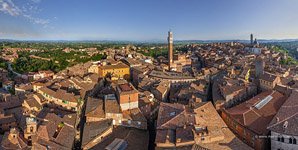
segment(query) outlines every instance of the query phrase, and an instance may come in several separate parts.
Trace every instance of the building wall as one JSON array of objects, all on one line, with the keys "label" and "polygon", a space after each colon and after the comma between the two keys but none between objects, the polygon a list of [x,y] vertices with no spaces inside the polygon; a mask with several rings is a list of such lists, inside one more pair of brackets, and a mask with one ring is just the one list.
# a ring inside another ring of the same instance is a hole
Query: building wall
[{"label": "building wall", "polygon": [[106,113],[106,118],[109,119],[113,119],[113,125],[121,125],[123,117],[124,116],[120,113]]},{"label": "building wall", "polygon": [[268,90],[272,90],[279,82],[280,84],[280,79],[278,76],[277,79],[272,82],[269,82],[264,80],[260,80],[260,87],[262,91]]},{"label": "building wall", "polygon": [[22,106],[26,108],[31,111],[39,112],[41,110],[39,108],[35,107],[30,107],[26,101],[25,100],[22,104]]},{"label": "building wall", "polygon": [[[245,87],[244,91],[239,91],[239,93],[235,93],[237,92],[228,95],[224,95],[223,92],[221,92],[222,95],[225,99],[226,103],[225,101],[225,108],[229,108],[239,104],[240,103],[241,103],[246,100],[247,100],[255,95],[257,95],[257,87],[255,86],[249,86]],[[223,90],[220,88],[221,91]]]},{"label": "building wall", "polygon": [[120,104],[132,102],[137,102],[138,100],[138,93],[136,92],[128,94],[121,94],[123,93],[118,94],[117,92],[117,94],[119,98],[119,102]]},{"label": "building wall", "polygon": [[141,72],[136,69],[132,68],[131,74],[132,82],[135,87],[137,87],[139,83],[139,75],[143,73],[144,72]]},{"label": "building wall", "polygon": [[113,74],[112,75],[117,77],[118,78],[129,78],[130,74],[130,70],[129,67],[123,68],[116,68],[116,67],[112,69],[104,69],[99,67],[98,71],[100,76],[100,77],[104,77],[109,73]]},{"label": "building wall", "polygon": [[105,120],[105,118],[93,117],[86,117],[86,122],[94,122],[98,121]]},{"label": "building wall", "polygon": [[88,67],[88,72],[91,73],[99,74],[97,73],[99,73],[99,69],[98,65],[92,65],[92,67],[91,65],[89,69]]},{"label": "building wall", "polygon": [[55,103],[55,104],[67,109],[77,111],[77,107],[78,103],[76,102],[71,102],[65,101],[65,102],[62,100],[56,98],[52,96],[47,94],[40,90],[38,90],[38,94],[39,93],[45,97],[45,99],[46,99],[51,102]]},{"label": "building wall", "polygon": [[257,150],[269,149],[268,144],[269,141],[268,138],[257,138],[265,135],[259,135],[254,132],[246,127],[240,124],[232,118],[224,111],[226,110],[222,110],[221,116],[224,121],[231,130],[232,131],[235,133],[238,138],[251,147]]},{"label": "building wall", "polygon": [[[281,134],[271,131],[271,150],[297,150],[298,148],[298,143],[294,144],[293,143],[291,144],[289,143],[289,139],[292,138],[292,139],[295,138],[297,143],[298,141],[298,136],[291,136],[283,134]],[[284,142],[283,143],[280,139],[280,141],[278,141],[278,137],[282,137],[284,138]]]},{"label": "building wall", "polygon": [[138,108],[138,101],[134,101],[136,102],[125,103],[121,103],[120,106],[123,111],[126,110],[137,108]]},{"label": "building wall", "polygon": [[156,148],[167,148],[171,149],[175,148],[175,144],[173,143],[167,142],[169,143],[156,143]]}]

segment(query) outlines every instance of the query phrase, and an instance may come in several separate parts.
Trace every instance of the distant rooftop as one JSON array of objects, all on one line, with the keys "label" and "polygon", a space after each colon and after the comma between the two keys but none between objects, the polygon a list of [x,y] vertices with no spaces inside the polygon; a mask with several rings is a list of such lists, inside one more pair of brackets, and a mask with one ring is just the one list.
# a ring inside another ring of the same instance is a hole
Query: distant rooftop
[{"label": "distant rooftop", "polygon": [[119,87],[121,90],[122,91],[127,92],[128,91],[132,91],[133,89],[130,84],[126,83],[126,84],[119,85]]}]

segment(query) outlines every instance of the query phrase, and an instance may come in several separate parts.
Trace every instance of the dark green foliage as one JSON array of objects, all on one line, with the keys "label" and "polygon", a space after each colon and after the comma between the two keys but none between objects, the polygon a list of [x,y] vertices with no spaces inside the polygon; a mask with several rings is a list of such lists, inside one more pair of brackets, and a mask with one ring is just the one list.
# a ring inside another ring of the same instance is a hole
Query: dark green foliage
[{"label": "dark green foliage", "polygon": [[[79,63],[85,63],[92,60],[93,61],[97,61],[107,57],[100,54],[95,55],[90,57],[91,56],[88,56],[86,52],[70,51],[72,52],[66,53],[61,50],[46,50],[48,51],[40,52],[36,52],[32,53],[28,52],[23,52],[19,53],[19,57],[13,65],[14,70],[20,73],[33,72],[39,71],[42,70],[51,70],[55,72],[58,72],[70,66],[72,66]],[[34,55],[40,57],[49,59],[51,60],[46,60],[35,58],[30,57],[30,55]]]}]

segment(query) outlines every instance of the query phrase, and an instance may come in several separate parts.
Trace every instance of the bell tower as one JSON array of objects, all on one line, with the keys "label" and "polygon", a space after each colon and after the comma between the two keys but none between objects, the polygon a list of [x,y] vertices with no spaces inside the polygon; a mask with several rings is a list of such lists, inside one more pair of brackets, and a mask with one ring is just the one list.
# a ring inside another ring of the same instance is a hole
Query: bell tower
[{"label": "bell tower", "polygon": [[169,65],[168,63],[169,69],[170,70],[171,70],[171,66],[173,62],[173,35],[172,31],[169,31],[168,34],[168,61]]},{"label": "bell tower", "polygon": [[34,136],[37,130],[37,122],[35,118],[31,117],[27,117],[26,120],[26,128],[24,133],[24,137],[28,140],[30,141],[32,137],[31,137],[33,134]]}]

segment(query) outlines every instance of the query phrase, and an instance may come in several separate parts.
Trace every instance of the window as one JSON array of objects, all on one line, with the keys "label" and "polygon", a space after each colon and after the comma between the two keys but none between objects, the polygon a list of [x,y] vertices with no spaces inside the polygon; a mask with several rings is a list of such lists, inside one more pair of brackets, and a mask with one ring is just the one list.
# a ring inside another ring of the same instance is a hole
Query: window
[{"label": "window", "polygon": [[293,144],[297,144],[297,142],[295,138],[293,138]]},{"label": "window", "polygon": [[281,138],[278,136],[277,140],[280,141],[281,141]]},{"label": "window", "polygon": [[289,142],[291,145],[293,141],[292,138],[289,138]]},{"label": "window", "polygon": [[281,137],[281,142],[284,142],[284,137]]}]

